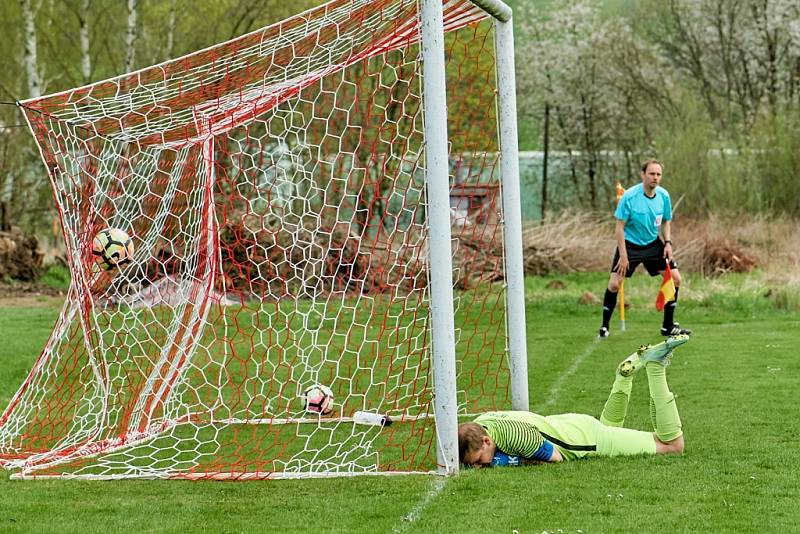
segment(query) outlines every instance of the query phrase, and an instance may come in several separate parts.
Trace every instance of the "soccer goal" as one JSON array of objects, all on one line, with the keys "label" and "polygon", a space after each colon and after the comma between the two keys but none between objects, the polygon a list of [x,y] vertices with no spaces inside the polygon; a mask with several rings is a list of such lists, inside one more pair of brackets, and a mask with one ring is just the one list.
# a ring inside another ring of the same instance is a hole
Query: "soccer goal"
[{"label": "soccer goal", "polygon": [[[30,373],[0,417],[0,465],[14,471],[12,477],[246,479],[432,472],[452,474],[458,471],[457,418],[489,409],[528,408],[511,10],[499,0],[334,0],[277,24],[191,54],[106,81],[20,103],[48,170],[63,229],[72,283],[52,335]],[[97,261],[116,236],[125,241],[119,257]]]}]

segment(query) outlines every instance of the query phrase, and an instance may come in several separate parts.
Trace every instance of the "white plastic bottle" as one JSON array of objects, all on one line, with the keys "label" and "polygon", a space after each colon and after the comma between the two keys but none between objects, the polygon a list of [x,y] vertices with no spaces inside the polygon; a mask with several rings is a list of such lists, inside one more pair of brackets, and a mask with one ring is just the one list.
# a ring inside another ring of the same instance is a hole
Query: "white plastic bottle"
[{"label": "white plastic bottle", "polygon": [[382,414],[363,411],[356,411],[353,416],[353,421],[357,424],[363,424],[375,426],[387,426],[391,424],[391,420],[386,416]]}]

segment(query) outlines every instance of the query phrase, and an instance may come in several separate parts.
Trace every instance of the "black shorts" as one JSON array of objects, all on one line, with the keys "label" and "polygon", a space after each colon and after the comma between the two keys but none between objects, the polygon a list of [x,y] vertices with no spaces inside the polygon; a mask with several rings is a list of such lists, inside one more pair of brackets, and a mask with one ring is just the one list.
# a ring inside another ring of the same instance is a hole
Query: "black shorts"
[{"label": "black shorts", "polygon": [[[630,278],[640,264],[643,264],[650,276],[657,276],[666,269],[666,262],[663,256],[664,248],[664,243],[659,239],[656,240],[646,245],[637,245],[630,242],[626,241],[626,249],[629,261],[629,265],[626,273],[626,277]],[[616,272],[615,268],[619,260],[619,250],[615,248],[615,254],[612,263],[611,272]],[[670,269],[677,269],[678,266],[674,259],[670,263]]]}]

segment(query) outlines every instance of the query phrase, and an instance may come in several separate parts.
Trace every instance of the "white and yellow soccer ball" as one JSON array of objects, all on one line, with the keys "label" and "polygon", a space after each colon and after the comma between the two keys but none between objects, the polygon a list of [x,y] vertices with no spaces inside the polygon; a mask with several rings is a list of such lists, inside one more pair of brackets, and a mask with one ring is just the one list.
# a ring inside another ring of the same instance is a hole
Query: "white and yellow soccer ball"
[{"label": "white and yellow soccer ball", "polygon": [[304,400],[304,407],[307,412],[323,415],[328,415],[333,411],[334,405],[334,395],[332,391],[328,386],[317,384],[306,389],[301,396]]},{"label": "white and yellow soccer ball", "polygon": [[95,236],[92,243],[92,254],[100,267],[107,271],[119,268],[131,262],[133,258],[134,248],[132,239],[125,231],[118,228],[107,228],[98,232]]}]

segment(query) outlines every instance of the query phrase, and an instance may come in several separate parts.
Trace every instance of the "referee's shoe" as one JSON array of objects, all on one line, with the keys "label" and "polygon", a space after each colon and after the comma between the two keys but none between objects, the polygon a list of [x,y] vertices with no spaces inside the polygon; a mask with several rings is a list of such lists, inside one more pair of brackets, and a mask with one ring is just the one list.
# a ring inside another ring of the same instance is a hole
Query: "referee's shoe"
[{"label": "referee's shoe", "polygon": [[691,330],[682,327],[676,322],[670,327],[662,326],[661,331],[661,335],[664,336],[691,335],[692,334]]}]

